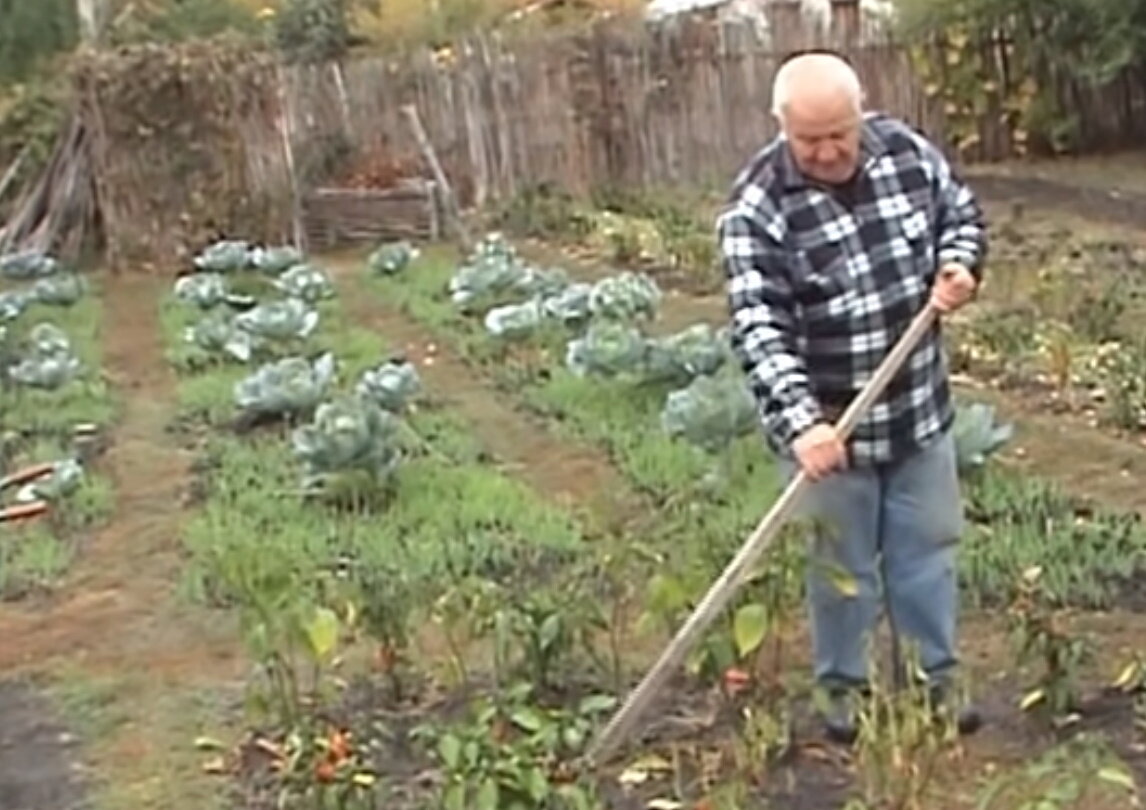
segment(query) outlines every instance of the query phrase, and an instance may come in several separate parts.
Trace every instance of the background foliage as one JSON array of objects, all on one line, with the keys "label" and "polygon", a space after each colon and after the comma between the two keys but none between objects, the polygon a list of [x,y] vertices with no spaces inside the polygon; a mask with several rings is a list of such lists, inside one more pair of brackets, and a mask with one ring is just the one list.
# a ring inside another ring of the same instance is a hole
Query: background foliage
[{"label": "background foliage", "polygon": [[1083,122],[1078,114],[1077,100],[1068,89],[1073,81],[1092,86],[1107,85],[1125,71],[1146,75],[1146,0],[897,0],[900,31],[908,41],[916,44],[916,66],[937,95],[942,94],[951,123],[952,140],[962,149],[974,148],[974,119],[986,115],[1003,115],[1014,128],[1014,138],[1020,149],[1029,143],[1049,152],[1069,151],[1079,144]]}]

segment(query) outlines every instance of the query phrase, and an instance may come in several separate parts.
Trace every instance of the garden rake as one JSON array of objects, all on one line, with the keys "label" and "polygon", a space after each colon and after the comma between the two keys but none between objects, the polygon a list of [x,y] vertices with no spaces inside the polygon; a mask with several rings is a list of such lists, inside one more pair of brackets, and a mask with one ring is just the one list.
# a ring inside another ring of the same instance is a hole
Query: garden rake
[{"label": "garden rake", "polygon": [[[590,766],[602,763],[626,737],[670,675],[681,663],[702,635],[734,596],[749,570],[770,545],[811,482],[801,469],[706,594],[659,658],[590,746],[586,755]],[[871,379],[851,403],[835,425],[841,440],[846,441],[858,423],[893,379],[938,316],[938,310],[929,302],[918,314],[879,366]]]}]

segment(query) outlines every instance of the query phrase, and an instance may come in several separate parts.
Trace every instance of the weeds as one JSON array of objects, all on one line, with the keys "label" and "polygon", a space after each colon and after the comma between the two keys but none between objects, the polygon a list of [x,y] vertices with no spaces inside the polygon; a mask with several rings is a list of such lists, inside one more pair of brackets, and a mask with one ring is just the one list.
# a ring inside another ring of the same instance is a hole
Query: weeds
[{"label": "weeds", "polygon": [[1053,717],[1060,719],[1077,709],[1079,704],[1079,682],[1082,665],[1088,662],[1093,652],[1091,639],[1073,634],[1069,629],[1064,616],[1053,613],[1046,602],[1041,568],[1036,567],[1024,571],[1017,584],[1015,597],[1009,612],[1012,633],[1015,641],[1019,666],[1035,661],[1040,665],[1041,671],[1036,685],[1023,697],[1020,705],[1025,710],[1044,704]]}]

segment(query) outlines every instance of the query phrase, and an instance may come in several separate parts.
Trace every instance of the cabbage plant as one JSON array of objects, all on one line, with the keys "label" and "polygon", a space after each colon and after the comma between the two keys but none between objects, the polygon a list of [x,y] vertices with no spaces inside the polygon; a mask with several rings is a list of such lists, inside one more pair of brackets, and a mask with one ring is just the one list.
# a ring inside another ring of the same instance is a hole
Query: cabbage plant
[{"label": "cabbage plant", "polygon": [[193,264],[197,270],[207,272],[228,273],[246,269],[249,263],[251,255],[248,243],[241,240],[222,240],[209,246],[193,259]]},{"label": "cabbage plant", "polygon": [[546,297],[543,301],[543,306],[546,316],[550,318],[566,324],[576,323],[587,319],[591,313],[590,302],[593,286],[587,283],[577,282],[568,285],[560,291]]},{"label": "cabbage plant", "polygon": [[251,267],[267,276],[277,276],[304,261],[304,256],[298,249],[292,246],[267,247],[257,247],[250,251],[248,260]]},{"label": "cabbage plant", "polygon": [[589,306],[593,316],[613,320],[628,321],[644,317],[650,319],[655,318],[662,294],[655,282],[647,275],[625,271],[618,275],[605,278],[595,284],[590,294]]},{"label": "cabbage plant", "polygon": [[297,415],[311,411],[325,398],[333,380],[335,371],[335,363],[333,355],[327,352],[312,362],[296,356],[263,365],[252,374],[235,385],[234,398],[238,407],[249,413],[275,415]]},{"label": "cabbage plant", "polygon": [[13,280],[26,281],[49,277],[58,273],[62,269],[62,265],[55,258],[38,251],[21,251],[21,252],[0,256],[0,276]]},{"label": "cabbage plant", "polygon": [[292,433],[292,445],[295,456],[305,465],[304,488],[311,489],[328,484],[332,478],[351,472],[364,472],[376,479],[385,479],[394,472],[400,461],[400,422],[398,417],[364,397],[342,397],[319,405],[311,423],[299,427]]},{"label": "cabbage plant", "polygon": [[74,493],[82,483],[84,472],[79,462],[74,459],[65,459],[54,463],[50,472],[20,487],[13,498],[16,503],[29,503],[37,501],[57,502]]},{"label": "cabbage plant", "polygon": [[421,390],[421,381],[414,366],[406,361],[389,361],[376,368],[365,371],[359,381],[355,393],[387,411],[394,413],[401,413],[406,409],[410,402]]},{"label": "cabbage plant", "polygon": [[82,368],[82,363],[73,353],[70,341],[66,334],[52,324],[42,323],[36,325],[29,333],[27,349],[16,363],[8,369],[8,377],[15,382],[30,387],[45,389],[58,389],[78,376]]},{"label": "cabbage plant", "polygon": [[675,334],[660,338],[652,338],[647,341],[644,376],[649,380],[686,382],[700,375],[712,374],[722,367],[729,356],[729,345],[724,330],[714,330],[709,324],[699,323],[688,327]]},{"label": "cabbage plant", "polygon": [[249,362],[260,343],[256,337],[238,328],[235,315],[220,311],[216,311],[205,316],[198,322],[185,330],[184,337],[185,341],[210,354],[225,354],[241,362]]},{"label": "cabbage plant", "polygon": [[230,293],[225,277],[221,273],[211,272],[202,272],[177,278],[174,288],[174,294],[177,300],[204,309],[210,309],[225,301]]},{"label": "cabbage plant", "polygon": [[26,291],[11,290],[0,292],[0,323],[15,321],[35,299]]},{"label": "cabbage plant", "polygon": [[305,338],[313,332],[319,323],[319,314],[309,303],[294,297],[264,302],[253,308],[236,316],[236,325],[244,331],[255,336],[276,341],[297,340]]},{"label": "cabbage plant", "polygon": [[666,434],[683,440],[710,452],[715,452],[725,447],[735,439],[754,430],[757,423],[757,410],[754,398],[742,373],[730,364],[726,373],[701,375],[692,380],[688,386],[669,393],[661,413],[661,425]]},{"label": "cabbage plant", "polygon": [[381,245],[368,257],[368,265],[371,271],[381,274],[392,275],[401,271],[420,255],[420,251],[405,240]]},{"label": "cabbage plant", "polygon": [[623,375],[638,375],[642,373],[646,348],[645,338],[637,329],[619,322],[602,321],[593,323],[582,337],[569,341],[566,354],[566,367],[577,376],[594,376],[613,377]]},{"label": "cabbage plant", "polygon": [[485,328],[491,334],[498,337],[515,338],[527,336],[537,331],[547,319],[542,299],[535,298],[520,304],[508,304],[488,310],[484,319]]},{"label": "cabbage plant", "polygon": [[956,446],[957,462],[960,472],[972,471],[982,467],[990,456],[1006,444],[1013,438],[1014,428],[1012,424],[997,422],[995,408],[985,403],[978,402],[957,407],[952,432]]},{"label": "cabbage plant", "polygon": [[292,267],[277,278],[274,283],[275,287],[289,297],[312,303],[334,296],[334,288],[328,276],[320,269],[308,264],[299,264]]}]

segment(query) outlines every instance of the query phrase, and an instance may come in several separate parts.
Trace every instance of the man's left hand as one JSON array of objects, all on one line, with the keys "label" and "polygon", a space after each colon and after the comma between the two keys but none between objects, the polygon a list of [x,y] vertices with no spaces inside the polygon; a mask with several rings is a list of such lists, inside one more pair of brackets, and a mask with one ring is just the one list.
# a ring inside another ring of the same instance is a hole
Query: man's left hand
[{"label": "man's left hand", "polygon": [[953,312],[965,305],[973,297],[977,284],[975,278],[967,268],[959,264],[945,264],[940,270],[932,290],[931,303],[936,309],[945,314]]}]

